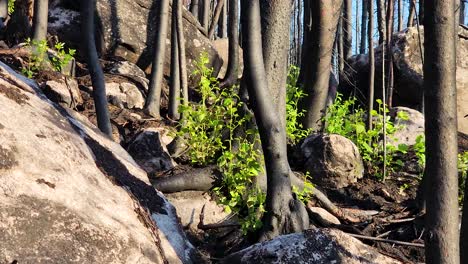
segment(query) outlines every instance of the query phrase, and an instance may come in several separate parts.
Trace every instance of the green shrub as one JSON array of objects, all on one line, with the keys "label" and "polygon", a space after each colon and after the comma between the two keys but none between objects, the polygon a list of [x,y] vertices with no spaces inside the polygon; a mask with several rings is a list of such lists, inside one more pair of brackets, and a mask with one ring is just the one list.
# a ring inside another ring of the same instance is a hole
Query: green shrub
[{"label": "green shrub", "polygon": [[464,196],[464,191],[466,183],[466,181],[468,173],[468,151],[464,151],[466,152],[460,153],[458,155],[458,161],[457,166],[458,164],[459,178],[459,204],[463,206]]},{"label": "green shrub", "polygon": [[299,121],[300,117],[304,116],[306,110],[299,110],[298,104],[301,99],[306,96],[302,89],[298,87],[297,82],[299,74],[299,67],[292,65],[289,70],[288,75],[287,81],[286,98],[286,131],[288,139],[292,144],[295,144],[302,139],[306,137],[310,134],[311,130],[309,129],[304,129],[302,125]]},{"label": "green shrub", "polygon": [[8,0],[8,14],[11,15],[14,11],[14,5],[16,0]]},{"label": "green shrub", "polygon": [[32,78],[37,72],[45,68],[47,64],[51,63],[50,64],[55,71],[61,72],[64,66],[65,66],[72,60],[75,53],[75,49],[68,49],[67,53],[64,48],[64,43],[60,43],[60,42],[55,45],[55,49],[57,54],[49,60],[47,55],[47,51],[49,48],[46,40],[38,41],[27,38],[26,41],[26,46],[31,49],[31,55],[28,59],[26,68],[22,68],[22,73],[28,77],[28,78]]},{"label": "green shrub", "polygon": [[[371,114],[373,118],[373,129],[366,129],[367,115],[365,110],[357,106],[355,97],[344,101],[341,94],[337,94],[337,98],[333,104],[329,106],[323,119],[325,126],[325,133],[342,135],[355,143],[358,148],[369,173],[375,175],[382,180],[383,172],[382,165],[385,160],[386,166],[390,172],[403,166],[403,161],[397,158],[397,154],[401,153],[406,154],[409,148],[404,144],[400,144],[396,147],[387,143],[385,147],[386,153],[385,159],[384,158],[383,134],[384,106],[381,100],[376,100],[377,104],[377,110],[373,110]],[[399,128],[390,121],[390,117],[386,114],[386,125],[385,129],[387,138],[397,140],[392,136]],[[407,113],[403,112],[398,113],[400,119],[408,119]],[[385,113],[390,111],[385,106]]]}]

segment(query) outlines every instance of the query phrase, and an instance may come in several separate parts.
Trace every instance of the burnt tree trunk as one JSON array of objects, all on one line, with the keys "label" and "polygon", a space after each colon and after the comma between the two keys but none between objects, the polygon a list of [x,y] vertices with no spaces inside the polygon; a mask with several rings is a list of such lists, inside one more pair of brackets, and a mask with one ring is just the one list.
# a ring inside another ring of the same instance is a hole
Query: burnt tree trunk
[{"label": "burnt tree trunk", "polygon": [[211,1],[209,0],[201,0],[200,3],[200,22],[206,33],[208,30],[210,18],[211,5]]},{"label": "burnt tree trunk", "polygon": [[385,4],[385,0],[377,0],[377,17],[379,36],[379,44],[381,44],[385,42],[386,35],[385,16],[385,9],[386,11]]},{"label": "burnt tree trunk", "polygon": [[465,1],[463,0],[461,0],[460,4],[459,19],[459,23],[463,25],[465,24]]},{"label": "burnt tree trunk", "polygon": [[387,34],[386,38],[387,56],[388,60],[387,65],[388,72],[387,77],[388,75],[387,84],[387,97],[383,101],[387,103],[387,104],[390,109],[392,107],[393,91],[394,82],[393,59],[393,54],[392,49],[393,43],[392,39],[394,28],[394,0],[388,0],[387,15],[386,21],[387,27],[387,31],[386,29]]},{"label": "burnt tree trunk", "polygon": [[172,7],[171,32],[171,56],[170,79],[169,99],[168,106],[168,113],[170,119],[177,120],[181,117],[178,111],[180,101],[180,95],[181,87],[180,82],[179,47],[179,43],[177,31],[177,8],[178,0],[174,0]]},{"label": "burnt tree trunk", "polygon": [[373,127],[372,122],[372,116],[370,113],[372,112],[374,104],[374,94],[375,86],[374,88],[375,74],[375,61],[373,41],[374,17],[373,18],[374,0],[364,0],[368,2],[368,12],[369,16],[368,25],[368,32],[369,54],[369,76],[368,99],[368,114],[367,127],[370,131]]},{"label": "burnt tree trunk", "polygon": [[423,0],[419,0],[419,15],[418,13],[419,20],[419,24],[421,25],[425,25],[425,6],[424,2],[426,1]]},{"label": "burnt tree trunk", "polygon": [[267,176],[267,184],[266,213],[263,220],[264,224],[260,234],[261,241],[270,239],[282,234],[294,232],[300,232],[308,227],[309,223],[308,216],[303,203],[293,198],[289,173],[290,169],[287,158],[286,139],[285,128],[276,116],[274,104],[270,99],[268,83],[263,62],[263,56],[260,17],[260,6],[258,0],[242,0],[242,31],[244,35],[243,40],[245,67],[244,75],[258,127],[263,149]]},{"label": "burnt tree trunk", "polygon": [[309,42],[311,26],[312,24],[312,20],[310,5],[310,1],[312,0],[303,0],[303,17],[302,38],[303,38],[302,42],[302,46],[304,46],[300,49],[302,50],[301,56],[300,72],[298,78],[298,83],[302,83],[304,79],[304,77],[307,73],[303,71],[308,63],[308,62],[305,57],[306,56],[306,52],[304,48],[305,44]]},{"label": "burnt tree trunk", "polygon": [[352,0],[343,0],[344,2],[343,11],[342,26],[344,53],[344,58],[345,60],[349,58],[352,54],[352,4]]},{"label": "burnt tree trunk", "polygon": [[290,33],[291,10],[292,8],[291,1],[277,0],[260,0],[261,18],[263,55],[265,71],[266,72],[267,84],[270,90],[270,97],[272,98],[276,114],[284,127],[286,124],[286,87],[288,67],[288,51],[290,43]]},{"label": "burnt tree trunk", "polygon": [[312,25],[310,35],[315,37],[307,42],[303,51],[306,56],[305,61],[309,62],[305,65],[304,72],[304,78],[302,85],[306,94],[305,98],[300,103],[301,109],[306,110],[302,123],[304,128],[309,128],[316,131],[320,129],[322,116],[325,108],[329,85],[329,80],[331,68],[331,63],[332,53],[340,11],[341,10],[342,0],[321,0],[311,2],[310,7],[312,14]]},{"label": "burnt tree trunk", "polygon": [[156,26],[156,32],[154,42],[154,51],[149,88],[144,110],[148,114],[156,118],[160,118],[160,107],[162,87],[164,63],[165,57],[165,50],[169,16],[169,0],[160,0],[158,9],[159,11],[158,18],[158,22]]},{"label": "burnt tree trunk", "polygon": [[368,6],[369,4],[367,0],[363,0],[362,4],[362,8],[361,27],[361,38],[360,49],[359,53],[361,54],[365,54],[366,50],[366,41],[367,35],[368,11]]},{"label": "burnt tree trunk", "polygon": [[217,3],[213,17],[211,23],[208,33],[208,38],[211,39],[213,38],[215,31],[217,25],[225,4],[225,0],[218,0]]},{"label": "burnt tree trunk", "polygon": [[218,37],[221,38],[227,38],[227,25],[228,7],[228,1],[225,1],[225,3],[223,6],[222,12],[219,20],[218,27]]},{"label": "burnt tree trunk", "polygon": [[195,18],[199,19],[199,0],[191,0],[190,8],[190,12],[192,13]]},{"label": "burnt tree trunk", "polygon": [[415,9],[414,0],[410,0],[409,3],[409,12],[407,24],[407,27],[410,27],[414,26],[414,19],[416,10]]},{"label": "burnt tree trunk", "polygon": [[95,0],[85,0],[81,6],[82,27],[82,31],[85,47],[85,51],[89,72],[91,76],[93,91],[92,93],[95,106],[98,126],[101,131],[111,138],[112,138],[112,129],[109,116],[104,78],[104,76],[101,65],[100,65],[96,48],[94,32],[94,20]]},{"label": "burnt tree trunk", "polygon": [[225,76],[219,85],[222,87],[230,86],[236,83],[238,78],[239,64],[239,4],[239,0],[229,0],[228,29],[228,63]]},{"label": "burnt tree trunk", "polygon": [[187,65],[186,58],[185,39],[183,21],[183,9],[182,0],[175,0],[176,4],[176,26],[178,54],[179,62],[178,61],[179,66],[180,82],[180,87],[182,94],[182,99],[183,99],[182,103],[187,106],[189,102]]},{"label": "burnt tree trunk", "polygon": [[398,0],[398,31],[401,31],[403,28],[403,2],[402,0]]},{"label": "burnt tree trunk", "polygon": [[46,39],[47,32],[48,14],[48,0],[35,0],[34,3],[33,27],[33,39],[37,41],[41,41]]},{"label": "burnt tree trunk", "polygon": [[440,0],[438,1],[425,1],[424,6],[424,37],[425,41],[424,58],[425,122],[426,146],[426,162],[425,177],[427,181],[426,190],[426,226],[425,249],[427,263],[459,263],[459,226],[458,203],[457,140],[456,60],[456,35],[454,14],[455,10],[455,0]]}]

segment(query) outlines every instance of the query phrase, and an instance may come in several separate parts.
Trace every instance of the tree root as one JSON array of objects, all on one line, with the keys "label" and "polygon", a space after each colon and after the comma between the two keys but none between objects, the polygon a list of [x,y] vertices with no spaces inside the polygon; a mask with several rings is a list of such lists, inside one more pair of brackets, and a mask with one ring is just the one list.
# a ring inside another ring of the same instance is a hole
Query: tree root
[{"label": "tree root", "polygon": [[203,191],[207,191],[211,189],[221,178],[215,166],[210,166],[203,168],[198,168],[177,174],[170,176],[156,178],[151,180],[154,187],[158,190],[164,193],[171,193],[185,191],[190,190]]}]

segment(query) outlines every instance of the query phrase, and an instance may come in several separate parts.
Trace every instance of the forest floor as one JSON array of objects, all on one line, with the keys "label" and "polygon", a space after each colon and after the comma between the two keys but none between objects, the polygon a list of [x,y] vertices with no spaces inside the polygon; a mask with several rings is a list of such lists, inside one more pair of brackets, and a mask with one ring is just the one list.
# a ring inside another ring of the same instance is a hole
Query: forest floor
[{"label": "forest floor", "polygon": [[[420,180],[420,175],[408,173],[403,167],[402,170],[389,174],[384,182],[371,175],[366,175],[356,183],[341,189],[326,189],[322,190],[338,207],[373,214],[367,220],[355,223],[344,222],[340,225],[329,226],[351,234],[359,235],[361,241],[376,248],[382,253],[404,262],[424,262],[424,248],[419,246],[424,244],[423,238],[424,232],[424,222],[423,215],[417,209],[416,195]],[[193,244],[208,258],[214,262],[230,253],[243,248],[249,245],[249,238],[242,236],[239,227],[222,227],[198,232],[187,230]],[[137,132],[149,127],[174,126],[172,121],[157,121],[147,116],[140,110],[128,110],[109,105],[112,123],[119,132],[121,139],[121,143],[124,147]],[[96,123],[96,119],[93,100],[90,94],[82,90],[83,104],[74,109],[88,117],[91,122]],[[0,60],[19,70],[22,64],[12,56],[0,56]],[[84,77],[85,70],[77,68],[77,80],[80,85],[89,82],[89,77]],[[40,74],[36,78],[40,81],[53,79],[55,75]],[[465,136],[459,140],[462,146],[468,146],[468,140]],[[177,170],[191,170],[190,166],[182,164]],[[398,241],[407,242],[406,245],[399,244]],[[164,100],[162,106],[166,106]]]}]

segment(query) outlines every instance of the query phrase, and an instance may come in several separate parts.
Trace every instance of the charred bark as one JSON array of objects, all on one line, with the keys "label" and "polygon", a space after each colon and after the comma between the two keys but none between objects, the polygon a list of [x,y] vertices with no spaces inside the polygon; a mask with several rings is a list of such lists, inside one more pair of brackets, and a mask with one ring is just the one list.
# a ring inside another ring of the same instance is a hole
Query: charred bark
[{"label": "charred bark", "polygon": [[368,6],[369,4],[367,0],[363,0],[362,4],[362,8],[361,27],[361,37],[360,50],[360,54],[365,54],[366,50],[367,29],[368,17]]},{"label": "charred bark", "polygon": [[174,0],[174,4],[172,5],[171,42],[171,57],[170,80],[169,98],[168,107],[168,114],[170,119],[177,120],[181,117],[178,110],[180,102],[180,93],[181,89],[180,76],[180,70],[179,57],[180,59],[179,50],[179,44],[177,28],[177,6],[180,0]]},{"label": "charred bark", "polygon": [[374,92],[375,86],[374,88],[375,74],[375,61],[373,41],[374,18],[373,15],[374,4],[373,0],[368,0],[368,12],[369,16],[368,27],[368,33],[367,38],[368,36],[369,50],[369,76],[368,99],[368,114],[367,127],[370,131],[373,127],[372,122],[372,116],[370,113],[372,112],[374,104]]},{"label": "charred bark", "polygon": [[455,10],[455,0],[441,0],[439,1],[424,1],[424,23],[425,27],[424,34],[425,43],[424,56],[425,117],[426,151],[426,162],[425,177],[427,181],[426,198],[426,228],[425,247],[427,263],[459,263],[459,232],[458,228],[459,222],[458,210],[457,131],[456,69],[456,35],[454,14]]},{"label": "charred bark", "polygon": [[[342,28],[344,52],[344,58],[345,60],[349,58],[352,54],[352,23],[351,25],[352,19],[352,0],[343,0],[344,2],[343,9]],[[322,14],[325,16],[328,14]]]},{"label": "charred bark", "polygon": [[147,98],[145,104],[144,112],[156,118],[160,119],[160,107],[162,87],[164,63],[165,57],[165,49],[169,15],[169,0],[160,0],[158,8],[159,12],[158,16],[158,20],[154,42],[154,53],[153,57],[150,81]]},{"label": "charred bark", "polygon": [[285,127],[281,123],[276,117],[273,103],[268,95],[269,89],[263,61],[263,57],[260,16],[260,6],[258,0],[242,0],[242,31],[245,35],[243,39],[244,56],[245,64],[244,76],[248,87],[251,104],[253,108],[258,127],[263,149],[267,175],[267,186],[266,213],[263,220],[264,224],[260,234],[260,240],[267,240],[282,234],[293,232],[299,232],[307,228],[309,224],[308,216],[304,206],[301,202],[293,198],[291,187],[291,180],[289,176],[290,167],[287,160],[286,139]]},{"label": "charred bark", "polygon": [[231,86],[236,83],[238,78],[239,64],[239,4],[239,0],[229,0],[229,4],[228,27],[228,63],[226,73],[223,79],[220,83],[221,87]]},{"label": "charred bark", "polygon": [[377,17],[379,36],[379,44],[381,44],[385,42],[386,37],[385,10],[385,0],[377,0]]},{"label": "charred bark", "polygon": [[181,102],[185,105],[188,105],[189,101],[188,84],[188,80],[187,65],[186,58],[185,39],[183,21],[183,13],[182,0],[176,0],[176,16],[177,14],[176,23],[176,27],[178,46],[177,44],[179,56],[179,62],[180,88],[182,93],[182,97],[183,101]]},{"label": "charred bark", "polygon": [[211,23],[208,33],[208,38],[211,39],[213,38],[215,31],[217,25],[225,4],[225,0],[218,0],[213,17]]},{"label": "charred bark", "polygon": [[101,65],[100,65],[96,48],[94,32],[94,20],[95,0],[85,0],[81,6],[82,28],[83,39],[85,40],[85,51],[89,72],[91,76],[93,91],[92,93],[95,106],[98,126],[101,131],[111,138],[112,138],[112,131],[107,104],[107,100],[105,87],[104,76]]},{"label": "charred bark", "polygon": [[304,54],[306,54],[305,61],[309,62],[305,66],[304,80],[302,84],[306,95],[304,99],[300,102],[301,109],[307,110],[301,122],[304,128],[310,128],[317,131],[321,125],[321,118],[326,105],[326,101],[328,93],[330,73],[331,69],[331,60],[333,47],[342,0],[322,0],[318,1],[312,1],[310,4],[312,15],[312,26],[310,34],[315,37],[305,44]]},{"label": "charred bark", "polygon": [[46,39],[47,32],[48,14],[48,0],[35,0],[34,3],[33,27],[33,39],[37,41],[41,41]]}]

